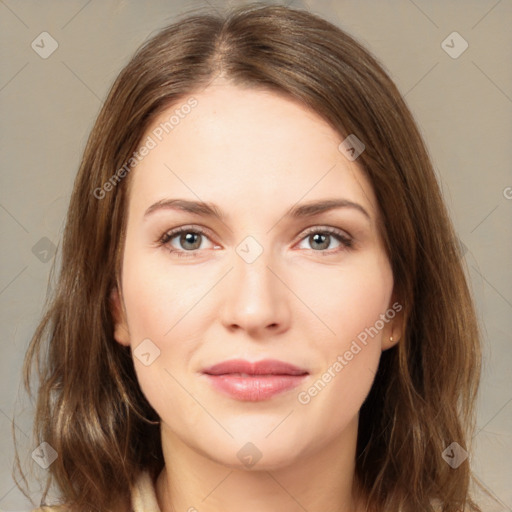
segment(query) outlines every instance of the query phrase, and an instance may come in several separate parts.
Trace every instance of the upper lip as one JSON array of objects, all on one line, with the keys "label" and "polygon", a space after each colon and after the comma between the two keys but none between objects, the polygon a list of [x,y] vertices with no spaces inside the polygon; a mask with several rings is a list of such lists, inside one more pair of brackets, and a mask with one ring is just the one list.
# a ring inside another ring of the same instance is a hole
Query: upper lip
[{"label": "upper lip", "polygon": [[307,371],[289,363],[277,360],[267,359],[252,363],[246,360],[234,359],[216,364],[203,370],[203,373],[211,375],[236,374],[259,375],[304,375],[308,373]]}]

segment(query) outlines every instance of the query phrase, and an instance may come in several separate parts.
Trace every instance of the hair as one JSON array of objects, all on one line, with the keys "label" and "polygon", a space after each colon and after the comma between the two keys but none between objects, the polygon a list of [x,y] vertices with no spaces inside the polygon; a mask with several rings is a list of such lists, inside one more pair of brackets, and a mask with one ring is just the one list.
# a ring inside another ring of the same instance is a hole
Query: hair
[{"label": "hair", "polygon": [[233,9],[228,14],[189,13],[144,43],[115,80],[88,139],[74,185],[63,238],[61,267],[56,287],[27,351],[24,367],[24,384],[31,397],[31,375],[35,368],[39,382],[33,431],[38,443],[46,441],[60,454],[49,468],[43,500],[54,483],[70,510],[114,510],[120,502],[128,506],[131,487],[143,469],[155,478],[164,466],[158,417],[138,386],[130,349],[114,341],[110,292],[119,285],[126,220],[129,173],[99,199],[97,193],[126,163],[157,116],[221,77],[238,86],[260,88],[281,94],[312,109],[343,137],[354,134],[366,145],[357,161],[374,188],[381,216],[379,228],[392,269],[396,296],[404,307],[402,338],[396,346],[383,352],[373,386],[360,411],[355,476],[367,499],[367,511],[481,511],[470,495],[471,472],[468,459],[454,471],[441,455],[454,440],[469,452],[481,366],[480,330],[456,233],[449,218],[428,152],[415,122],[398,89],[374,56],[345,31],[309,12],[260,2]]}]

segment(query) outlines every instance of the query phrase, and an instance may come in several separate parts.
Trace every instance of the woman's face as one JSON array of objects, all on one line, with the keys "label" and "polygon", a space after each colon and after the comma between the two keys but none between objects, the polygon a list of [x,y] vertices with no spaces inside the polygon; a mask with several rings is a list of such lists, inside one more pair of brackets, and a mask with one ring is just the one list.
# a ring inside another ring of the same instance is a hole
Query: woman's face
[{"label": "woman's face", "polygon": [[[394,301],[392,272],[377,229],[377,203],[371,186],[359,167],[337,148],[343,139],[317,115],[276,93],[238,87],[224,82],[207,88],[185,107],[188,97],[162,114],[144,135],[140,162],[132,172],[120,295],[114,292],[115,340],[132,348],[135,368],[142,391],[161,418],[163,436],[171,443],[183,443],[210,459],[229,466],[279,467],[329,446],[357,425],[359,410],[372,385],[382,350],[390,347],[389,336],[399,339],[398,306]],[[248,361],[277,360],[298,367],[300,376],[275,365],[260,370],[267,375],[253,376],[246,367],[222,368],[216,376],[203,373],[215,364],[236,359]],[[345,206],[323,209],[324,201],[346,201]],[[184,233],[169,233],[180,228]]]}]

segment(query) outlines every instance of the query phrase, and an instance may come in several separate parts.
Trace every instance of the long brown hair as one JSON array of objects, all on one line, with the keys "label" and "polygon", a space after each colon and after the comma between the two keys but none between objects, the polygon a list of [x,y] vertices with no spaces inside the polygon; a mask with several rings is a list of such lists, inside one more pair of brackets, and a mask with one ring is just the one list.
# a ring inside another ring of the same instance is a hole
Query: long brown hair
[{"label": "long brown hair", "polygon": [[128,506],[130,487],[143,469],[155,477],[164,466],[157,415],[140,391],[129,349],[115,342],[109,295],[119,281],[130,173],[126,165],[154,118],[171,105],[183,103],[219,75],[243,86],[262,87],[298,100],[320,115],[344,137],[354,133],[366,146],[358,161],[371,181],[382,217],[381,231],[394,276],[395,291],[404,307],[404,332],[399,344],[383,353],[373,387],[360,412],[356,476],[367,498],[367,510],[397,512],[480,510],[469,497],[470,471],[468,459],[455,470],[444,459],[442,453],[453,441],[469,452],[481,363],[479,327],[457,239],[443,200],[426,147],[410,112],[398,90],[376,59],[345,31],[306,11],[255,3],[222,15],[191,13],[164,29],[142,46],[116,79],[92,129],[73,188],[64,235],[60,275],[51,302],[31,341],[24,367],[25,386],[30,394],[30,375],[35,365],[39,379],[34,430],[37,443],[46,441],[59,455],[49,468],[46,492],[55,483],[70,510],[113,510],[118,502]]}]

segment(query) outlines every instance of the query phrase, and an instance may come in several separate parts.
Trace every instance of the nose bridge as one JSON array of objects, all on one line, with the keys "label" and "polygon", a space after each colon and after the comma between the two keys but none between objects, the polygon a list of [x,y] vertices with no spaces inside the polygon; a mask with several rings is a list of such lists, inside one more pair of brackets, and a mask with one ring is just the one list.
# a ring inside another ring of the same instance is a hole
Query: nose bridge
[{"label": "nose bridge", "polygon": [[268,267],[272,267],[271,249],[262,250],[259,254],[256,248],[245,242],[237,247],[237,256],[234,263],[234,278],[239,285],[239,293],[247,292],[249,294],[268,295],[271,291],[270,289],[273,276]]},{"label": "nose bridge", "polygon": [[223,311],[223,322],[228,326],[237,326],[249,330],[264,329],[268,327],[284,326],[288,319],[285,293],[283,286],[269,268],[279,267],[273,256],[273,250],[267,248],[254,237],[248,235],[236,248],[236,254],[233,254],[233,269],[231,273]]}]

